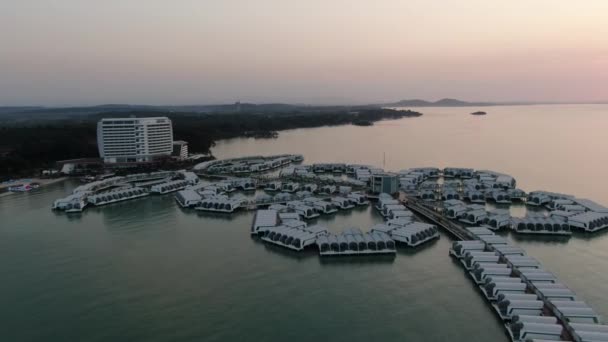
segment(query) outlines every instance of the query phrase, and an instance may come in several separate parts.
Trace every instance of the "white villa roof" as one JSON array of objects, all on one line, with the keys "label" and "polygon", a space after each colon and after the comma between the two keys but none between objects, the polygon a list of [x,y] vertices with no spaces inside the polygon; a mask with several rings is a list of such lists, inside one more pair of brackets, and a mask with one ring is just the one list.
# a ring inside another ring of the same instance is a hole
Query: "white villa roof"
[{"label": "white villa roof", "polygon": [[184,200],[189,201],[197,201],[201,199],[201,197],[196,191],[187,189],[186,190],[182,190],[178,192],[182,197]]},{"label": "white villa roof", "polygon": [[329,230],[325,227],[318,225],[312,225],[314,226],[309,226],[303,229],[304,230],[310,233],[318,235],[323,233],[327,233],[328,231]]},{"label": "white villa roof", "polygon": [[596,212],[604,213],[608,213],[608,208],[605,207],[591,200],[587,199],[582,199],[576,198],[574,201],[580,205],[586,208],[591,211]]},{"label": "white villa roof", "polygon": [[283,212],[285,213],[280,213],[278,214],[279,218],[283,221],[292,220],[299,220],[300,218],[299,214],[298,214],[294,212]]},{"label": "white villa roof", "polygon": [[258,210],[255,217],[255,221],[254,226],[265,226],[263,227],[276,226],[278,223],[277,214],[277,210]]},{"label": "white villa roof", "polygon": [[568,220],[570,221],[574,221],[586,223],[602,218],[608,216],[608,213],[589,212],[585,212],[569,217]]},{"label": "white villa roof", "polygon": [[371,229],[371,231],[378,232],[387,233],[398,228],[398,226],[389,226],[385,224],[375,224]]}]

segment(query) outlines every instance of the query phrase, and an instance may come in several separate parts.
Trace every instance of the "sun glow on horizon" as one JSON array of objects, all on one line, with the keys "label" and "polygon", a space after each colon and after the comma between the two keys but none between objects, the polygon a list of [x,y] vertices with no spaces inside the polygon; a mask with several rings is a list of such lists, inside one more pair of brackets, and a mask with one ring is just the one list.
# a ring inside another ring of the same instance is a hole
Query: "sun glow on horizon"
[{"label": "sun glow on horizon", "polygon": [[146,0],[90,2],[75,0],[34,1],[22,0],[0,3],[0,41],[3,51],[0,61],[0,105],[31,104],[91,104],[115,102],[165,104],[225,102],[234,100],[327,103],[384,101],[405,98],[425,98],[456,97],[470,100],[573,101],[608,100],[608,26],[605,17],[608,12],[608,1],[597,0],[575,3],[563,0],[547,0],[500,2],[480,1],[414,1],[382,0],[373,2],[345,0],[290,2],[275,0],[241,1],[232,0],[180,1]]}]

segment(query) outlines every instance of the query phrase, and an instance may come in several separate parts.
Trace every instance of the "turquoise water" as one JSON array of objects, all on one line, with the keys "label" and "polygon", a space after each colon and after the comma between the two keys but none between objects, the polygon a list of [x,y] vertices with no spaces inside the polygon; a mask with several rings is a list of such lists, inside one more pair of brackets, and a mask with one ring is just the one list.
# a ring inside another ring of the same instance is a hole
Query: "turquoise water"
[{"label": "turquoise water", "polygon": [[[27,193],[0,197],[0,335],[3,341],[383,341],[507,341],[502,325],[459,265],[448,256],[450,237],[442,233],[441,239],[419,249],[400,249],[395,258],[354,258],[320,259],[314,251],[292,253],[260,243],[248,235],[253,213],[242,213],[232,216],[202,214],[181,209],[170,196],[156,196],[87,210],[79,215],[56,214],[49,209],[53,200],[68,193],[78,184],[69,181]],[[525,190],[542,189],[573,193],[608,205],[608,188],[602,176],[608,161],[605,153],[608,143],[595,132],[608,127],[607,106],[523,106],[489,108],[487,117],[469,117],[469,109],[429,108],[422,118],[383,122],[371,127],[350,126],[288,131],[275,140],[235,139],[218,143],[214,151],[217,157],[285,152],[304,153],[307,162],[339,160],[371,163],[381,166],[385,152],[387,170],[419,166],[465,166],[495,169],[513,174]],[[604,316],[608,314],[608,234],[588,236],[578,234],[567,240],[509,237],[539,260]],[[369,208],[322,218],[317,221],[335,231],[354,226],[366,229],[382,219]]]}]

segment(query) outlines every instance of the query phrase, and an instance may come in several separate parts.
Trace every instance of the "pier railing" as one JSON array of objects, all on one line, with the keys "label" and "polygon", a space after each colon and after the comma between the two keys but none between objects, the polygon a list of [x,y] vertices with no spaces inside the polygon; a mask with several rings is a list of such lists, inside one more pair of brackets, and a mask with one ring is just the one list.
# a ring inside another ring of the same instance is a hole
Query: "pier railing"
[{"label": "pier railing", "polygon": [[401,192],[399,199],[407,208],[439,226],[446,230],[460,240],[475,240],[478,238],[469,232],[462,226],[450,220],[443,216],[441,207],[436,207],[425,202]]}]

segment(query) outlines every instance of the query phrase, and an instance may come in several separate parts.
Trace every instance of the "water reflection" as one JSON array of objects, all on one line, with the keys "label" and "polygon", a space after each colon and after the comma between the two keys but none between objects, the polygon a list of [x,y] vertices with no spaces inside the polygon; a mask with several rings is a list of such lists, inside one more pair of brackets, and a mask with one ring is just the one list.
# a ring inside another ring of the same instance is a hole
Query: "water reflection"
[{"label": "water reflection", "polygon": [[521,242],[540,243],[550,245],[555,245],[566,244],[570,240],[571,236],[567,235],[547,235],[525,234],[521,234],[511,233],[510,238],[516,242]]},{"label": "water reflection", "polygon": [[257,236],[251,236],[251,240],[258,246],[264,248],[266,252],[278,256],[300,261],[301,260],[313,257],[318,257],[318,252],[316,248],[310,247],[305,249],[301,251],[297,251],[289,249],[279,246],[268,243],[266,243]]},{"label": "water reflection", "polygon": [[201,210],[187,209],[182,210],[188,213],[188,215],[195,215],[203,219],[207,219],[219,221],[227,221],[227,222],[236,220],[246,216],[251,215],[251,212],[243,211],[245,210],[236,211],[232,213],[226,213],[206,211]]},{"label": "water reflection", "polygon": [[395,254],[381,254],[379,255],[368,255],[346,256],[337,256],[319,257],[319,264],[323,266],[329,266],[349,264],[352,265],[375,264],[390,264],[394,263],[396,257]]},{"label": "water reflection", "polygon": [[403,243],[397,242],[397,254],[407,256],[412,256],[416,255],[425,250],[428,249],[432,248],[438,243],[439,239],[433,239],[422,244],[414,247],[407,246]]},{"label": "water reflection", "polygon": [[[35,193],[0,198],[0,249],[10,262],[0,263],[5,308],[18,308],[5,315],[5,340],[43,340],[55,335],[57,340],[73,340],[77,334],[83,340],[141,341],[207,340],[262,341],[305,340],[368,341],[442,341],[506,341],[504,330],[457,260],[448,256],[451,238],[441,231],[441,239],[415,249],[398,247],[396,256],[320,258],[315,247],[300,253],[265,244],[249,235],[252,213],[245,212],[232,215],[210,214],[178,209],[172,196],[158,196],[97,209],[90,208],[80,215],[50,213],[51,202],[74,189],[68,182]],[[274,141],[238,139],[214,147],[215,156],[303,152],[306,163],[330,161],[356,162],[381,166],[386,151],[386,168],[394,170],[420,166],[459,166],[497,170],[514,175],[524,190],[542,189],[591,198],[608,205],[608,193],[601,180],[608,163],[608,154],[589,155],[580,151],[608,151],[603,129],[608,123],[608,107],[521,106],[496,108],[483,120],[473,120],[465,108],[424,109],[426,115],[420,119],[380,123],[371,127],[336,127],[284,132]],[[519,237],[504,231],[500,233],[521,246],[601,314],[608,315],[607,287],[608,281],[608,231],[592,235],[575,233],[568,243],[553,238]],[[364,230],[383,220],[370,206],[309,222],[327,225],[332,232],[356,225]],[[515,204],[510,210],[516,216],[545,211]],[[555,140],[547,139],[546,132],[558,132],[565,142],[555,154]],[[125,317],[140,317],[153,316],[152,320],[125,321]],[[78,322],[76,331],[64,321]],[[440,139],[427,139],[432,130]],[[182,319],[182,312],[196,319]]]},{"label": "water reflection", "polygon": [[573,232],[572,236],[578,239],[586,240],[590,241],[591,240],[598,240],[602,237],[606,237],[608,234],[608,228],[603,230],[592,232],[585,232],[577,230],[573,231]]},{"label": "water reflection", "polygon": [[68,221],[75,222],[79,221],[87,214],[85,211],[81,212],[70,212],[68,213],[63,211],[53,210],[52,212],[55,217],[60,217],[67,218]]}]

